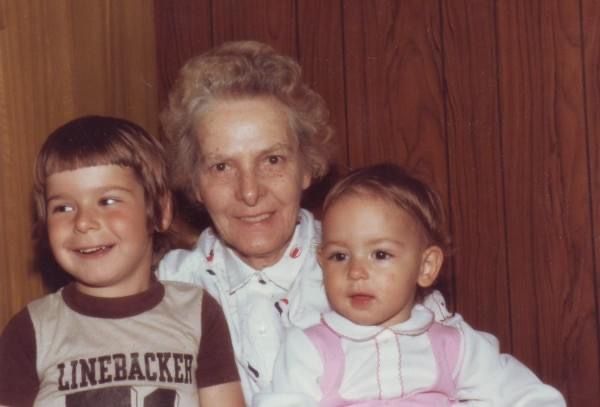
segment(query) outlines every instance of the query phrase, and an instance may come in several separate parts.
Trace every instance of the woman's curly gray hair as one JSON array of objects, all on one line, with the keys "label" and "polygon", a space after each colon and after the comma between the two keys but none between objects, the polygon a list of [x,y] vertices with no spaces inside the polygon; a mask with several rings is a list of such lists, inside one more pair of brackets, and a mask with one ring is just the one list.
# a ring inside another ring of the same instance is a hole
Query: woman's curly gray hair
[{"label": "woman's curly gray hair", "polygon": [[298,140],[300,151],[313,179],[318,179],[327,174],[332,154],[333,131],[329,121],[329,112],[323,98],[303,82],[300,65],[291,58],[278,53],[268,45],[253,41],[239,41],[227,43],[189,60],[182,68],[174,86],[169,95],[168,105],[162,112],[160,117],[164,132],[170,143],[170,174],[173,187],[184,192],[194,201],[196,167],[200,153],[196,130],[199,119],[216,99],[259,97],[273,97],[284,105],[289,115],[290,125]]}]

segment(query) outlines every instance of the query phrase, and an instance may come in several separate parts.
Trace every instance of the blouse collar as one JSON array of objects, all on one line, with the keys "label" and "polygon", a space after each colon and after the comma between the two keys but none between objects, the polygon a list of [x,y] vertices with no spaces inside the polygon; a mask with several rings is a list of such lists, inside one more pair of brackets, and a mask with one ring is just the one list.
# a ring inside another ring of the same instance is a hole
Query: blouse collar
[{"label": "blouse collar", "polygon": [[219,239],[215,240],[212,250],[213,259],[223,259],[224,274],[228,280],[229,292],[231,295],[244,286],[253,278],[262,279],[275,285],[283,290],[288,291],[295,280],[302,266],[305,262],[307,254],[311,251],[310,245],[314,244],[314,224],[315,220],[312,214],[302,208],[299,212],[297,224],[293,235],[281,259],[273,265],[260,270],[254,268],[242,261],[234,250],[224,245]]},{"label": "blouse collar", "polygon": [[358,325],[340,315],[333,311],[322,314],[322,322],[339,335],[346,338],[357,341],[364,341],[372,339],[381,333],[386,331],[390,331],[397,335],[402,335],[415,336],[426,332],[434,321],[434,316],[432,312],[420,304],[416,304],[413,308],[409,319],[398,324],[388,327],[380,326],[376,325],[372,326]]}]

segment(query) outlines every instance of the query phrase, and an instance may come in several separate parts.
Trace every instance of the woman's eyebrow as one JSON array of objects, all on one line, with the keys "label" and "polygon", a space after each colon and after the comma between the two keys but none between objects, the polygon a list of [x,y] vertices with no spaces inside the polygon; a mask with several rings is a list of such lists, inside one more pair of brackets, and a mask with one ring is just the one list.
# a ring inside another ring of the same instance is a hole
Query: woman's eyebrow
[{"label": "woman's eyebrow", "polygon": [[[294,152],[295,150],[294,146],[289,143],[278,143],[260,150],[255,151],[255,156],[261,156],[283,151],[284,152]],[[211,162],[227,160],[231,157],[235,157],[237,154],[232,154],[228,155],[220,152],[221,153],[201,153],[200,158],[200,162]]]},{"label": "woman's eyebrow", "polygon": [[262,154],[275,152],[283,150],[287,152],[291,152],[295,150],[293,146],[289,143],[278,143],[264,150]]}]

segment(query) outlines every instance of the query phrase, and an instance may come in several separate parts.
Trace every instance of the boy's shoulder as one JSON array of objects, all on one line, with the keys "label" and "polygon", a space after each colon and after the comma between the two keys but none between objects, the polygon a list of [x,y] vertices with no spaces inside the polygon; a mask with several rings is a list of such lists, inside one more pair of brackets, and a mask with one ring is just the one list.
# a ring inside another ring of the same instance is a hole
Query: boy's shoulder
[{"label": "boy's shoulder", "polygon": [[64,287],[59,289],[55,292],[47,294],[41,297],[30,302],[25,306],[24,311],[26,310],[32,317],[39,314],[48,314],[52,315],[56,311],[58,307],[62,306],[64,303],[62,296],[62,294]]},{"label": "boy's shoulder", "polygon": [[206,294],[206,291],[203,286],[196,284],[184,281],[161,280],[160,282],[163,286],[165,290],[165,297],[176,297],[187,296],[189,297],[202,296]]}]

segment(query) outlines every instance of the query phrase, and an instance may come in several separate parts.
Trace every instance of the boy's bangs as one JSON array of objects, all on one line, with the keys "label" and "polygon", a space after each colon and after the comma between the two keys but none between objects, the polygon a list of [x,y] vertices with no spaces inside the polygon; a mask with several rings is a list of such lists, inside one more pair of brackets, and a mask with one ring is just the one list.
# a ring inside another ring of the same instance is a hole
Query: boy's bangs
[{"label": "boy's bangs", "polygon": [[48,156],[45,162],[44,171],[46,177],[58,172],[74,170],[79,168],[106,165],[115,165],[131,167],[133,164],[131,153],[127,148],[122,148],[112,145],[104,151],[56,151],[52,154]]}]

